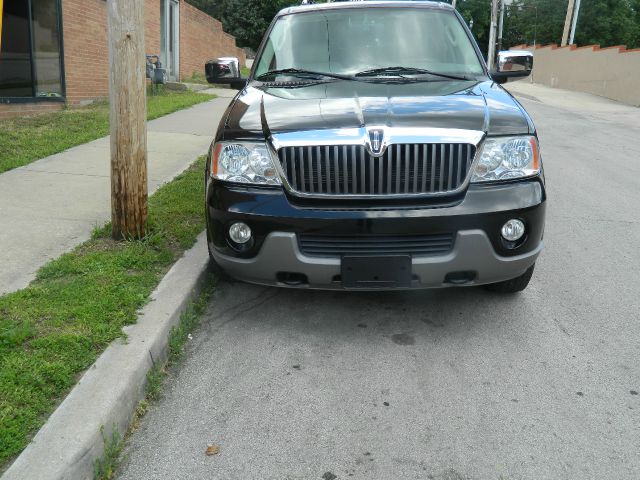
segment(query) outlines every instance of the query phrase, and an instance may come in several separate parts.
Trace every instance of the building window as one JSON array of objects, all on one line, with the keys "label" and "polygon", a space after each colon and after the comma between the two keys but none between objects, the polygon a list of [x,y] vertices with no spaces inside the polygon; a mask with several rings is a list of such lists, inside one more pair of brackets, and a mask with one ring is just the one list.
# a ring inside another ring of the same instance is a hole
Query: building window
[{"label": "building window", "polygon": [[32,98],[49,99],[63,99],[64,89],[61,47],[61,20],[59,0],[2,0],[2,22],[0,42],[0,98],[9,99],[28,99]]}]

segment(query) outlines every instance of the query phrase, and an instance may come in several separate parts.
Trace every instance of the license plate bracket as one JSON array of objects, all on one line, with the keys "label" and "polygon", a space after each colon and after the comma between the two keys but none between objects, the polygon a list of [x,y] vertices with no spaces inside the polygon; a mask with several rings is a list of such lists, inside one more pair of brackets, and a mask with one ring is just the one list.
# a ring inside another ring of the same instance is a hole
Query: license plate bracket
[{"label": "license plate bracket", "polygon": [[392,255],[390,256],[343,256],[341,264],[341,277],[344,288],[355,289],[398,288],[407,288],[411,286],[412,278],[412,265],[411,256],[407,255]]}]

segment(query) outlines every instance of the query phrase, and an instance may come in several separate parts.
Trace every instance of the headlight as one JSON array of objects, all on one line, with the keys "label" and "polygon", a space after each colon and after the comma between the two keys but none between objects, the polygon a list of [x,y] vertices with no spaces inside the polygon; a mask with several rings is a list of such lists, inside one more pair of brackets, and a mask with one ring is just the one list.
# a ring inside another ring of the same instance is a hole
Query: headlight
[{"label": "headlight", "polygon": [[281,181],[275,168],[275,164],[269,149],[265,143],[251,142],[220,142],[215,145],[211,162],[211,176],[216,179],[230,182],[265,185],[281,185]]},{"label": "headlight", "polygon": [[540,164],[538,143],[535,137],[531,136],[516,137],[486,138],[472,177],[472,182],[481,182],[503,180],[533,176],[540,173]]}]

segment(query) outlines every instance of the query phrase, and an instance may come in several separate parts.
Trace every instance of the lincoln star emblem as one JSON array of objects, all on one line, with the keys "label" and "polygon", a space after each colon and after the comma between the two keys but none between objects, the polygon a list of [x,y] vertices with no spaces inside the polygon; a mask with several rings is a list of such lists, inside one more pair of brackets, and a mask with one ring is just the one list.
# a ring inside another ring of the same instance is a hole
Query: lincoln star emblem
[{"label": "lincoln star emblem", "polygon": [[369,131],[369,146],[370,150],[373,155],[380,155],[383,149],[383,145],[384,131],[381,129],[373,129]]}]

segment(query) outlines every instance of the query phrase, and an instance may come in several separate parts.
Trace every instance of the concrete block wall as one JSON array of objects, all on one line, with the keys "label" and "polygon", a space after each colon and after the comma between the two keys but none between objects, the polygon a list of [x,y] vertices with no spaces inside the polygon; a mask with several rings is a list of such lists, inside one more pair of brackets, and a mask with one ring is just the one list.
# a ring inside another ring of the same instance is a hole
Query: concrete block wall
[{"label": "concrete block wall", "polygon": [[525,49],[534,52],[534,68],[532,78],[533,82],[542,84],[552,87],[595,94],[631,105],[640,106],[640,49],[627,50],[625,46],[602,48],[598,45],[592,45],[580,47],[573,45],[561,48],[556,45],[538,46],[519,45],[511,49]]},{"label": "concrete block wall", "polygon": [[234,56],[239,58],[242,66],[246,63],[244,51],[236,46],[234,37],[224,32],[221,23],[208,15],[183,1],[180,5],[180,75],[183,81],[188,81],[192,76],[194,72],[203,75],[206,61],[223,56]]}]

